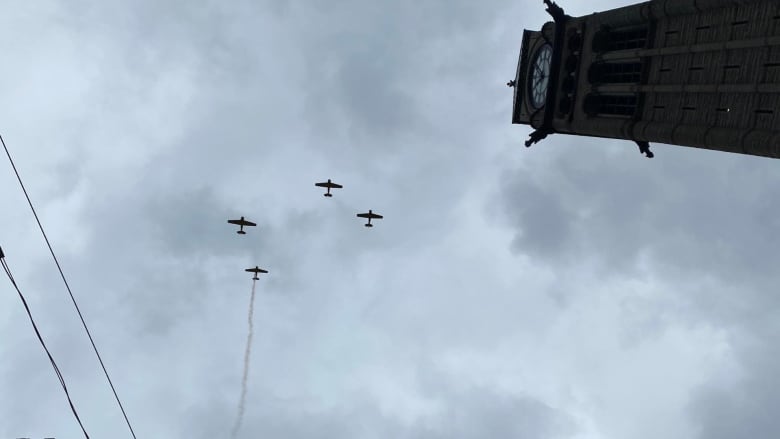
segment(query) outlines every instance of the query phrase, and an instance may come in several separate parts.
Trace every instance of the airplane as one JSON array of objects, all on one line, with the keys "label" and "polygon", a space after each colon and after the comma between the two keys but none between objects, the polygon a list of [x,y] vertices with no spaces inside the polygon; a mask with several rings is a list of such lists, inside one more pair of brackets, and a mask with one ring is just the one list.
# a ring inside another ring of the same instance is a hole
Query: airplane
[{"label": "airplane", "polygon": [[374,227],[371,223],[371,219],[381,219],[384,217],[383,216],[372,212],[371,208],[367,213],[363,213],[357,214],[357,217],[363,218],[367,218],[369,220],[368,221],[365,225],[365,227]]},{"label": "airplane", "polygon": [[330,192],[331,189],[339,189],[343,187],[342,185],[334,183],[331,182],[331,179],[328,179],[327,182],[315,183],[315,186],[319,187],[323,187],[327,188],[327,192],[323,195],[326,197],[332,197],[332,194]]},{"label": "airplane", "polygon": [[236,232],[239,234],[246,234],[246,232],[242,230],[244,226],[256,226],[256,224],[252,222],[248,221],[242,216],[240,219],[236,220],[228,220],[227,222],[231,224],[240,225],[240,230]]},{"label": "airplane", "polygon": [[245,269],[246,272],[250,272],[254,273],[253,281],[254,280],[259,280],[258,275],[261,273],[268,273],[268,271],[260,268],[257,266],[253,268]]}]

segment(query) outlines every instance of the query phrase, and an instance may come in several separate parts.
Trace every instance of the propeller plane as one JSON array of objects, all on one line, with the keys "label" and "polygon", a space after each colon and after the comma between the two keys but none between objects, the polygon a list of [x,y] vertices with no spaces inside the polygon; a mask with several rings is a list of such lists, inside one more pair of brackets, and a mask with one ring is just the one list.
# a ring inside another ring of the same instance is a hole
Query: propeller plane
[{"label": "propeller plane", "polygon": [[365,227],[374,227],[371,223],[372,218],[373,219],[382,219],[383,217],[384,216],[374,213],[373,213],[371,209],[366,213],[361,213],[357,214],[357,217],[364,218],[368,219],[368,221],[365,225]]},{"label": "propeller plane", "polygon": [[240,219],[234,220],[228,220],[227,222],[231,224],[238,225],[240,226],[240,229],[236,232],[239,234],[247,234],[245,233],[247,232],[243,231],[243,227],[248,226],[246,227],[256,226],[256,224],[252,222],[248,221],[242,216],[241,215]]},{"label": "propeller plane", "polygon": [[259,280],[258,274],[263,273],[268,273],[268,271],[258,267],[259,266],[255,266],[254,268],[245,269],[246,272],[249,272],[254,274],[253,280]]},{"label": "propeller plane", "polygon": [[327,192],[323,195],[326,197],[331,197],[334,195],[330,193],[331,188],[332,189],[339,189],[343,187],[342,185],[335,183],[332,182],[330,178],[325,182],[315,183],[315,186],[327,188]]}]

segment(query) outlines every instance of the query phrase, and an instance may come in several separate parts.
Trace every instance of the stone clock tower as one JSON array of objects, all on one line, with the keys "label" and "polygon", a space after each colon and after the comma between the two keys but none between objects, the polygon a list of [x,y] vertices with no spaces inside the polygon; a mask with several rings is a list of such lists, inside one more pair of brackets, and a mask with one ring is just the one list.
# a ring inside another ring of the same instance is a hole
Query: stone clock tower
[{"label": "stone clock tower", "polygon": [[653,142],[769,157],[780,158],[780,0],[654,0],[581,17],[570,17],[551,0],[543,0],[554,20],[545,24],[540,31],[524,31],[516,76],[508,85],[514,88],[513,123],[530,125],[534,130],[525,144],[529,146],[554,133],[630,140],[636,143],[643,154],[653,157],[648,145]]}]

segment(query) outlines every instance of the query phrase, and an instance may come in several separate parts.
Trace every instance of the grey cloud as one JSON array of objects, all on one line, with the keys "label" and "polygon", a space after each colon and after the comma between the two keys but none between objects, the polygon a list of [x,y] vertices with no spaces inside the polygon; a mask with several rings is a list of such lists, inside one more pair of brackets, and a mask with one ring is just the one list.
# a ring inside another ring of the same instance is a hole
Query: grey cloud
[{"label": "grey cloud", "polygon": [[730,377],[729,383],[708,382],[697,389],[689,407],[690,414],[700,428],[699,438],[728,439],[770,435],[780,430],[780,421],[777,416],[775,408],[780,404],[780,381],[777,377],[777,371],[780,366],[780,351],[776,342],[780,332],[776,328],[772,331],[764,331],[761,335],[741,332],[736,344],[736,351],[740,358],[742,366],[741,377]]},{"label": "grey cloud", "polygon": [[577,213],[570,210],[550,191],[533,182],[519,179],[507,184],[504,189],[504,203],[509,221],[515,224],[521,224],[521,229],[516,235],[512,243],[513,248],[517,251],[530,253],[546,258],[561,256],[571,248],[570,243],[573,225],[569,223]]},{"label": "grey cloud", "polygon": [[443,418],[432,436],[425,434],[417,435],[417,437],[439,437],[443,438],[454,437],[474,439],[488,437],[519,438],[558,438],[569,437],[576,432],[575,425],[569,417],[536,400],[529,398],[515,398],[498,395],[489,395],[470,392],[458,399]]},{"label": "grey cloud", "polygon": [[[474,58],[466,60],[446,56],[448,39],[461,37],[461,50],[468,51],[486,26],[499,17],[499,10],[483,3],[478,6],[464,2],[452,2],[445,8],[411,2],[384,4],[345,2],[342,8],[300,10],[302,22],[312,24],[301,31],[300,38],[307,50],[306,63],[307,75],[306,88],[312,92],[307,101],[307,117],[319,132],[333,134],[345,130],[350,136],[346,147],[355,149],[355,154],[377,154],[381,157],[409,150],[411,137],[440,135],[433,127],[439,120],[452,120],[450,102],[444,102],[439,114],[429,114],[420,95],[440,81],[446,81],[453,70],[468,78],[474,71],[485,72],[484,51],[473,53]],[[472,91],[452,89],[452,95]],[[440,58],[436,52],[445,52]]]},{"label": "grey cloud", "polygon": [[[729,369],[727,358],[739,366],[743,378],[719,375],[701,378],[703,382],[690,396],[688,415],[699,433],[696,437],[725,439],[771,435],[780,428],[770,408],[778,405],[777,355],[776,342],[780,334],[774,324],[780,304],[776,291],[780,278],[776,269],[780,210],[773,202],[780,179],[776,161],[662,145],[655,146],[656,159],[644,160],[631,143],[624,143],[612,150],[613,142],[560,137],[523,152],[529,164],[546,160],[532,155],[552,155],[547,165],[513,172],[503,184],[501,194],[505,220],[514,227],[513,250],[556,267],[562,285],[567,285],[566,274],[584,261],[597,269],[594,275],[604,282],[611,278],[634,279],[660,283],[657,294],[622,302],[624,326],[623,343],[628,347],[675,325],[715,327],[729,334],[729,355],[716,368]],[[570,285],[562,287],[567,298],[578,291]],[[587,155],[579,151],[589,147]]]},{"label": "grey cloud", "polygon": [[[548,169],[532,173],[514,172],[505,183],[502,196],[509,220],[517,229],[516,250],[553,262],[581,258],[596,260],[618,272],[637,270],[646,261],[655,268],[682,278],[696,274],[714,276],[728,283],[766,286],[775,275],[772,269],[776,246],[776,210],[769,204],[780,175],[772,171],[774,162],[703,151],[673,151],[671,147],[660,149],[656,159],[643,160],[630,143],[625,143],[625,153],[616,155],[597,150],[584,154],[558,156]],[[549,154],[539,148],[525,154]],[[576,142],[574,138],[561,138],[556,142]],[[546,148],[561,147],[550,141]],[[741,173],[748,166],[751,172]]]},{"label": "grey cloud", "polygon": [[[270,397],[263,403],[256,403],[248,409],[243,431],[261,432],[265,435],[289,438],[306,438],[314,436],[327,438],[368,437],[379,439],[390,438],[414,439],[437,438],[475,439],[484,437],[507,438],[550,439],[570,437],[578,431],[576,425],[569,415],[554,409],[532,398],[498,394],[484,389],[473,388],[459,394],[451,392],[436,405],[441,407],[431,414],[416,416],[416,421],[408,422],[394,416],[378,406],[371,399],[355,395],[359,402],[347,404],[336,404],[330,410],[314,410],[298,403],[281,401]],[[228,418],[230,410],[211,407],[203,404],[197,404],[192,409],[192,418],[201,420],[186,430],[186,435],[202,438],[218,436],[224,432],[225,426],[208,421],[208,416],[197,415],[217,412]],[[250,437],[250,433],[244,433],[243,437]]]}]

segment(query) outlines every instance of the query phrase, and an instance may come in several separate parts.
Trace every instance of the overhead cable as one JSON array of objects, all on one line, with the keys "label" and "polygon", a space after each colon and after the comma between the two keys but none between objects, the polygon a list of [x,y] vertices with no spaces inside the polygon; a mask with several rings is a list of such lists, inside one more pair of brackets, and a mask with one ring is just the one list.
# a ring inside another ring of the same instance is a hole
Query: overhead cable
[{"label": "overhead cable", "polygon": [[137,439],[131,424],[102,359],[74,296],[48,238],[24,185],[6,145],[0,134],[0,140],[15,174],[40,230],[55,263],[84,329],[88,337],[115,398],[123,415],[127,425],[133,438]]},{"label": "overhead cable", "polygon": [[24,296],[20,290],[11,273],[3,254],[2,249],[0,249],[0,263],[5,272],[18,294],[23,304],[38,339],[46,353],[51,364],[59,380],[61,386],[67,398],[70,408],[80,427],[86,439],[90,439],[78,414],[74,404],[71,398],[64,379],[53,357],[48,349],[34,320],[27,302]]}]

